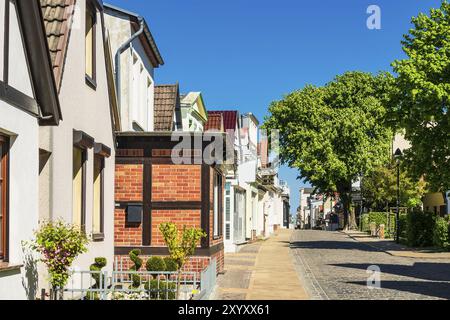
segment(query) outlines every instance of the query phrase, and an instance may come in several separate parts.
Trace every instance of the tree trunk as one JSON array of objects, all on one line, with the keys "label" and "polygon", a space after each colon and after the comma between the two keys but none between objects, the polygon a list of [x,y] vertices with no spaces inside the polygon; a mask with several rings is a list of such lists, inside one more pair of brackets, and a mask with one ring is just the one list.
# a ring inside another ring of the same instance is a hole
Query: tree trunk
[{"label": "tree trunk", "polygon": [[350,210],[351,213],[349,221],[349,229],[352,230],[357,230],[356,215],[355,208],[354,208]]},{"label": "tree trunk", "polygon": [[349,211],[350,201],[349,196],[346,192],[344,193],[345,192],[341,193],[340,194],[343,206],[344,216],[344,230],[347,231],[349,230],[350,223],[349,222]]},{"label": "tree trunk", "polygon": [[[344,217],[344,228],[343,226],[344,231],[347,231],[355,226],[354,213],[353,214],[351,218],[350,216],[351,192],[351,182],[345,182],[338,185],[337,188],[339,194],[343,205]],[[351,221],[349,220],[353,220],[353,222]]]}]

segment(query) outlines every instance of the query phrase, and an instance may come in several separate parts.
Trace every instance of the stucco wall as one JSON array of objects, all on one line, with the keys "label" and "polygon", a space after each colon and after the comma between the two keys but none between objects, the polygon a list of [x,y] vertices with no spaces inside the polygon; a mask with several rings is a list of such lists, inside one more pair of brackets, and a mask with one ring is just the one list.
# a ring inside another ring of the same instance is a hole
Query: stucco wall
[{"label": "stucco wall", "polygon": [[[111,157],[105,160],[104,179],[104,229],[105,237],[103,242],[90,242],[89,251],[74,262],[74,268],[88,270],[95,257],[107,257],[108,265],[104,270],[111,270],[113,265],[114,201],[114,173],[115,157],[109,98],[108,93],[101,21],[98,15],[96,61],[97,87],[95,91],[85,83],[84,23],[85,1],[79,1],[75,9],[75,21],[80,21],[80,26],[72,28],[60,94],[60,100],[63,117],[59,127],[47,128],[40,128],[40,143],[42,148],[51,152],[51,157],[40,177],[40,195],[41,199],[40,216],[45,219],[54,219],[61,218],[68,222],[72,222],[72,174],[73,130],[83,131],[94,138],[96,143],[101,143],[112,149]],[[93,149],[89,149],[86,169],[86,232],[91,235],[92,229],[93,191],[93,164],[94,154]],[[47,198],[49,205],[45,204]]]},{"label": "stucco wall", "polygon": [[[149,131],[153,131],[154,125],[153,126],[154,86],[154,69],[145,51],[140,39],[133,40],[130,47],[121,54],[121,109],[120,111],[122,123],[122,131],[134,131],[132,126],[133,120],[137,120],[140,125],[144,125],[144,130]],[[128,16],[111,10],[106,9],[105,16],[105,24],[110,36],[111,48],[115,64],[115,56],[117,51],[125,42],[131,38],[134,33],[134,29],[132,29],[130,20]],[[133,65],[133,52],[138,55],[149,75],[152,83],[149,89],[149,108],[146,110],[140,110],[139,106],[133,97],[133,93],[132,89],[133,83],[133,75],[132,71]]]},{"label": "stucco wall", "polygon": [[[13,265],[19,265],[23,264],[23,258],[21,240],[30,241],[33,236],[33,230],[37,229],[38,218],[38,126],[36,118],[0,100],[0,108],[1,112],[0,121],[0,132],[11,136],[9,159],[9,251],[9,263]],[[17,272],[0,272],[0,299],[26,299],[26,291],[22,284],[22,275],[26,272],[22,268],[22,274]],[[23,278],[26,284],[26,278]]]}]

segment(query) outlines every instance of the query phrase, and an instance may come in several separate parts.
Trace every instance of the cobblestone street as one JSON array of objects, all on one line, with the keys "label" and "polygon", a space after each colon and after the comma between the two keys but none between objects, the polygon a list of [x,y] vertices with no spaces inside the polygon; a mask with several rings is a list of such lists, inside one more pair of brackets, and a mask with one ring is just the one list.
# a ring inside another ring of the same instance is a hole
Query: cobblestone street
[{"label": "cobblestone street", "polygon": [[[351,299],[450,299],[450,259],[428,259],[408,258],[392,256],[371,246],[354,240],[342,233],[336,232],[312,231],[295,231],[292,237],[291,249],[301,281],[311,299],[330,299],[334,300]],[[381,289],[368,289],[367,284],[368,274],[367,267],[377,265],[381,271]]]}]

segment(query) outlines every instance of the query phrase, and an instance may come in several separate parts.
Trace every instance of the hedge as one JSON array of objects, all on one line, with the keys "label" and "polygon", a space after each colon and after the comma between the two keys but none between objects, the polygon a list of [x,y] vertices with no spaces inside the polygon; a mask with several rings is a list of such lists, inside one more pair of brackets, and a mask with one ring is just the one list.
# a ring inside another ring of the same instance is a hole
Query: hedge
[{"label": "hedge", "polygon": [[360,231],[369,232],[370,230],[370,224],[375,222],[377,228],[384,223],[385,227],[385,237],[390,238],[395,236],[396,222],[396,218],[395,214],[391,213],[383,212],[371,212],[367,214],[363,214],[362,219],[362,224],[361,222],[362,230]]}]

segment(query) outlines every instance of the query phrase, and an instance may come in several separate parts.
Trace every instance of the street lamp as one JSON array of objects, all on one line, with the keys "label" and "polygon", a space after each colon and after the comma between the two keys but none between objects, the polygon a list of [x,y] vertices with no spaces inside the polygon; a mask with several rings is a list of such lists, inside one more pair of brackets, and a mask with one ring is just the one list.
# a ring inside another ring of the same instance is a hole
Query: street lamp
[{"label": "street lamp", "polygon": [[396,243],[400,243],[400,228],[399,224],[400,216],[400,169],[400,159],[403,155],[401,150],[397,149],[394,155],[395,158],[397,162],[397,200],[396,221]]}]

